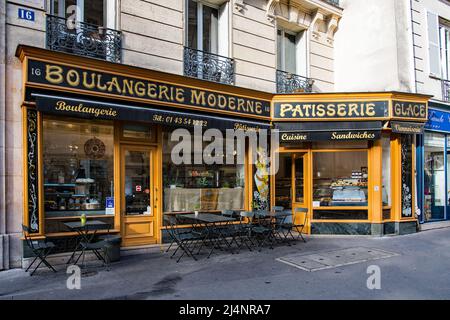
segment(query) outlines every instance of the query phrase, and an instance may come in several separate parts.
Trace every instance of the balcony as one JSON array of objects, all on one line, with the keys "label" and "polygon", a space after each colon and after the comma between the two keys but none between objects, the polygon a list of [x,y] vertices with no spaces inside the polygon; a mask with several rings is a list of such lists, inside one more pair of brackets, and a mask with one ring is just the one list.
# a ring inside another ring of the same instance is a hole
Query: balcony
[{"label": "balcony", "polygon": [[234,84],[234,60],[226,57],[186,47],[184,49],[184,75],[187,76],[216,82],[230,85]]},{"label": "balcony", "polygon": [[277,69],[276,77],[277,89],[277,93],[283,94],[296,93],[311,93],[314,80],[309,78],[303,77],[298,75],[283,71]]},{"label": "balcony", "polygon": [[121,32],[116,30],[80,22],[73,22],[73,27],[67,19],[56,16],[47,15],[46,22],[46,47],[51,50],[72,53],[77,55],[105,60],[120,63],[121,59]]},{"label": "balcony", "polygon": [[448,102],[450,102],[450,80],[441,80],[442,86],[442,100]]},{"label": "balcony", "polygon": [[339,7],[339,0],[323,0],[326,2],[337,7]]}]

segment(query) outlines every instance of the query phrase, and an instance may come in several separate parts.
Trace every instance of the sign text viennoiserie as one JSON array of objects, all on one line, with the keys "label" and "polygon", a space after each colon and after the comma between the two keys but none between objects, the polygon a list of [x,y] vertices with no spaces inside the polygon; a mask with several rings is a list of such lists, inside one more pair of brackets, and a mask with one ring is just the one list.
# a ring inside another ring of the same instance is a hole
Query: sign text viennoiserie
[{"label": "sign text viennoiserie", "polygon": [[56,86],[60,88],[67,88],[85,90],[106,95],[117,95],[126,97],[143,99],[154,102],[163,102],[172,103],[178,105],[199,107],[209,111],[215,110],[232,112],[241,115],[249,115],[266,117],[270,117],[270,102],[265,100],[254,99],[223,93],[153,81],[96,71],[75,67],[70,67],[53,63],[30,60],[28,70],[28,81],[35,83]]},{"label": "sign text viennoiserie", "polygon": [[280,119],[322,119],[349,118],[353,119],[364,118],[381,118],[387,116],[387,101],[375,101],[371,102],[324,102],[314,103],[310,102],[306,103],[274,103],[274,117]]}]

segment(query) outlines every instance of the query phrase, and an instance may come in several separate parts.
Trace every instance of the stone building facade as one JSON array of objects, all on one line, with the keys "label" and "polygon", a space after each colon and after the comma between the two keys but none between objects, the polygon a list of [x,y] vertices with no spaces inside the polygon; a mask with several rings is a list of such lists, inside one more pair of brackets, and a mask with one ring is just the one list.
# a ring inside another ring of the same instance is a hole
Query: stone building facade
[{"label": "stone building facade", "polygon": [[[118,63],[176,74],[203,78],[204,74],[192,74],[187,62],[191,56],[222,56],[213,61],[222,61],[225,66],[232,65],[231,85],[273,93],[280,92],[333,92],[335,80],[334,39],[343,11],[336,0],[214,0],[196,1],[174,0],[105,0],[101,1],[27,0],[8,0],[0,2],[0,270],[20,266],[22,257],[21,226],[24,208],[23,181],[23,133],[21,104],[23,100],[22,75],[22,64],[16,56],[16,50],[19,44],[55,50],[60,50],[50,45],[51,31],[55,24],[63,25],[73,12],[68,7],[72,4],[77,4],[80,11],[76,12],[80,21],[97,24],[112,31],[119,30],[120,52]],[[208,48],[202,48],[206,41],[197,41],[201,37],[208,38]],[[196,27],[195,32],[187,28],[189,21]],[[87,50],[76,54],[91,54]],[[198,51],[189,50],[194,45]]]}]

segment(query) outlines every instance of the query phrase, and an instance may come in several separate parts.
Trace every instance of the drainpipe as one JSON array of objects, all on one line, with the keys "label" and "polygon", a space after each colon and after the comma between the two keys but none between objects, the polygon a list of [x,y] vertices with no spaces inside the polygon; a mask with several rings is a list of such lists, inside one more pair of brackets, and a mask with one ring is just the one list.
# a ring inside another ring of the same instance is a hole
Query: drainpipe
[{"label": "drainpipe", "polygon": [[0,270],[9,268],[8,258],[9,246],[6,233],[6,197],[5,199],[6,185],[6,168],[5,164],[6,152],[5,153],[6,145],[5,133],[6,101],[5,95],[6,79],[6,5],[6,1],[0,1]]}]

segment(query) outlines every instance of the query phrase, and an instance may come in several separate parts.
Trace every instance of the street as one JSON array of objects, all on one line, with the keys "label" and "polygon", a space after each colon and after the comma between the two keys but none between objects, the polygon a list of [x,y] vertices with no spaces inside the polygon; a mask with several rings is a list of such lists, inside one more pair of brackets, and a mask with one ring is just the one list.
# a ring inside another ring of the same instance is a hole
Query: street
[{"label": "street", "polygon": [[[111,270],[107,271],[101,266],[81,277],[81,288],[69,290],[67,284],[66,266],[57,266],[58,273],[54,274],[43,269],[31,277],[22,270],[16,269],[0,272],[0,299],[201,299],[365,299],[450,299],[450,227],[410,235],[378,238],[372,237],[311,237],[306,244],[300,242],[294,246],[278,246],[273,250],[265,249],[261,252],[251,252],[243,250],[238,254],[216,252],[209,260],[201,256],[198,262],[184,256],[179,264],[166,253],[161,253],[158,247],[153,253],[122,257],[121,261],[111,264]],[[376,260],[366,261],[310,272],[300,269],[276,259],[294,254],[312,254],[356,247],[383,250],[394,255]],[[380,289],[368,289],[368,266],[379,266],[380,276]]]}]

